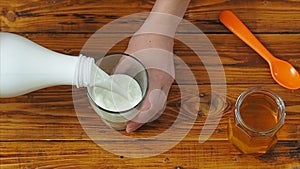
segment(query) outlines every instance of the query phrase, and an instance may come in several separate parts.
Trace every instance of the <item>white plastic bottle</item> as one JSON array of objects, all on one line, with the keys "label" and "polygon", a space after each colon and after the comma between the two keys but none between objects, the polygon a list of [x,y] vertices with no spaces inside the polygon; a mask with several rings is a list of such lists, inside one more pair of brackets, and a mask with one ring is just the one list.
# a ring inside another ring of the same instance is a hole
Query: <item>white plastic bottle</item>
[{"label": "white plastic bottle", "polygon": [[78,87],[86,87],[90,82],[91,70],[94,64],[94,60],[95,59],[83,56],[78,57],[61,54],[50,50],[43,47],[25,38],[15,34],[0,32],[0,98],[12,97],[24,94],[43,88],[58,85],[75,85]]}]

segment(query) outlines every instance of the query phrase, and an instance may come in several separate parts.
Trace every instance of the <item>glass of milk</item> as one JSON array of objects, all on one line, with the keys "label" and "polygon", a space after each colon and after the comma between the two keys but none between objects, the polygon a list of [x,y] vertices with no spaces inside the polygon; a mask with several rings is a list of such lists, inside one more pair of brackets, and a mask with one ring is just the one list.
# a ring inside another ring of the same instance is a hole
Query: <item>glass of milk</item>
[{"label": "glass of milk", "polygon": [[88,95],[90,103],[95,111],[108,126],[116,130],[122,130],[126,129],[126,123],[134,118],[140,110],[139,110],[143,103],[147,94],[149,85],[148,78],[148,74],[146,69],[144,65],[136,58],[130,55],[123,53],[113,53],[105,56],[101,58],[96,61],[92,71],[91,84],[87,87]]}]

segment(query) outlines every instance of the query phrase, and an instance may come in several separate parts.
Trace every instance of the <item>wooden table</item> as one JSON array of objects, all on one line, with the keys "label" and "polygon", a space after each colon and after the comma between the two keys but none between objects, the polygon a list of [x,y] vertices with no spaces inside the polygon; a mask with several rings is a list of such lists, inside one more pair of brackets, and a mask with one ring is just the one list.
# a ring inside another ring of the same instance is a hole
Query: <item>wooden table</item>
[{"label": "wooden table", "polygon": [[[193,0],[190,4],[185,18],[204,32],[216,49],[223,64],[226,76],[226,99],[218,100],[211,91],[211,84],[204,65],[190,48],[177,40],[175,44],[175,54],[187,64],[194,74],[200,94],[194,97],[200,97],[200,109],[196,120],[191,129],[182,141],[166,152],[152,157],[138,158],[129,158],[121,154],[116,155],[105,150],[92,141],[80,124],[73,103],[72,86],[59,86],[43,89],[20,97],[5,99],[0,99],[0,168],[27,168],[103,168],[107,169],[120,168],[175,168],[179,169],[208,168],[277,168],[300,169],[300,90],[288,90],[276,84],[271,77],[267,63],[251,49],[224,27],[218,20],[219,13],[225,9],[231,9],[241,18],[256,35],[277,57],[289,61],[300,72],[300,0],[254,0],[250,1],[238,0],[227,1],[223,0]],[[79,55],[81,48],[92,34],[106,24],[123,16],[141,12],[149,12],[155,0],[36,0],[32,1],[0,0],[0,30],[6,32],[14,32],[54,51],[72,55]],[[227,126],[228,118],[232,113],[235,101],[239,94],[246,89],[258,85],[263,85],[277,92],[285,100],[287,117],[285,125],[278,134],[279,141],[275,148],[268,154],[258,156],[241,154],[227,139]],[[141,139],[157,135],[168,129],[173,122],[180,108],[180,94],[178,86],[175,82],[171,89],[166,110],[159,119],[146,125],[138,131],[132,134],[120,133],[133,138],[136,137]],[[207,116],[209,107],[222,105],[224,109],[220,122],[213,134],[205,143],[199,143],[198,139]],[[115,46],[111,51],[125,51],[128,39],[125,39]],[[192,85],[189,80],[185,81],[183,72],[177,71],[177,76],[187,88]],[[159,141],[154,146],[161,146]],[[107,142],[112,141],[106,136]],[[183,108],[190,110],[188,106]]]}]

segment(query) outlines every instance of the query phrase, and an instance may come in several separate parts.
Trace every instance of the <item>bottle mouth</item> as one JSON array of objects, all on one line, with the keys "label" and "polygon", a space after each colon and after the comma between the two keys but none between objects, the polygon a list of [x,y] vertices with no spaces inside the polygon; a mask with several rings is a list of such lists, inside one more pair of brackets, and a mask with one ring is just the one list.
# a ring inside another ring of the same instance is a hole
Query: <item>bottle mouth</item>
[{"label": "bottle mouth", "polygon": [[[114,55],[125,56],[130,58],[131,59],[132,59],[140,65],[142,70],[143,70],[143,75],[146,80],[143,86],[142,95],[142,96],[141,100],[130,108],[129,109],[119,110],[115,110],[117,111],[110,110],[98,105],[92,95],[93,87],[92,85],[87,86],[87,95],[89,99],[91,104],[95,107],[106,112],[113,114],[122,114],[132,111],[130,110],[138,109],[139,107],[144,101],[145,100],[148,93],[149,87],[149,77],[148,72],[146,68],[141,61],[136,58],[133,56],[126,53],[116,52],[114,53],[110,53],[104,56],[97,60],[96,61],[96,65],[98,66],[101,62],[109,57],[111,57]],[[112,74],[107,72],[105,73],[108,73],[110,75]]]},{"label": "bottle mouth", "polygon": [[[283,126],[286,114],[285,110],[285,106],[284,102],[280,96],[276,94],[272,91],[264,87],[260,87],[254,87],[247,90],[242,93],[238,98],[235,105],[235,110],[234,115],[235,113],[235,118],[240,125],[250,131],[254,133],[258,133],[264,135],[271,133],[278,130],[279,129]],[[241,115],[241,109],[240,109],[245,100],[248,96],[252,95],[255,94],[261,94],[272,99],[276,104],[277,108],[278,119],[275,125],[267,129],[258,129],[248,125],[245,121]]]},{"label": "bottle mouth", "polygon": [[73,82],[76,86],[78,88],[83,87],[87,87],[89,84],[90,80],[91,68],[94,62],[94,58],[83,56],[85,55],[80,54],[79,59],[76,66],[74,77],[74,82]]}]

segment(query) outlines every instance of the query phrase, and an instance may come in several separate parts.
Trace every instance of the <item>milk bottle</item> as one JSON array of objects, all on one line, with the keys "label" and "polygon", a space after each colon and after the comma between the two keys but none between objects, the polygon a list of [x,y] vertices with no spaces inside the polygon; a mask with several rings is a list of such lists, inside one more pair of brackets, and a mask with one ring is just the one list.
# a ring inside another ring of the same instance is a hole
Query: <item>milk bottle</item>
[{"label": "milk bottle", "polygon": [[[123,127],[121,128],[124,129],[124,119],[122,115],[118,117],[109,115],[105,115],[106,111],[98,111],[99,106],[104,110],[115,112],[121,112],[125,111],[130,114],[130,119],[125,118],[125,120],[129,120],[135,116],[137,112],[129,111],[132,108],[141,102],[144,96],[145,98],[148,82],[142,80],[142,89],[139,83],[131,76],[124,74],[117,74],[109,75],[96,65],[93,58],[90,58],[82,55],[78,57],[66,55],[49,50],[25,38],[15,34],[0,32],[0,98],[5,98],[19,96],[42,88],[59,85],[75,85],[78,87],[87,87],[90,92],[90,96],[93,100],[93,105],[95,110],[102,118],[105,117],[110,121],[115,122],[119,122],[121,116]],[[145,73],[143,77],[148,76]]]},{"label": "milk bottle", "polygon": [[94,59],[83,56],[77,57],[70,56],[58,53],[47,49],[27,39],[15,34],[0,32],[0,98],[13,97],[25,94],[46,87],[58,85],[75,85],[78,87],[83,87],[88,85],[90,78],[91,68],[94,62]]},{"label": "milk bottle", "polygon": [[[15,34],[0,32],[0,98],[13,97],[21,95],[43,88],[58,85],[75,85],[78,87],[86,87],[90,84],[91,78],[96,72],[98,78],[103,81],[110,81],[111,77],[108,75],[94,64],[94,59],[82,55],[79,57],[71,56],[58,53],[45,48],[27,39]],[[115,83],[98,83],[103,88],[113,89],[124,95],[124,92],[120,91],[120,86]]]}]

